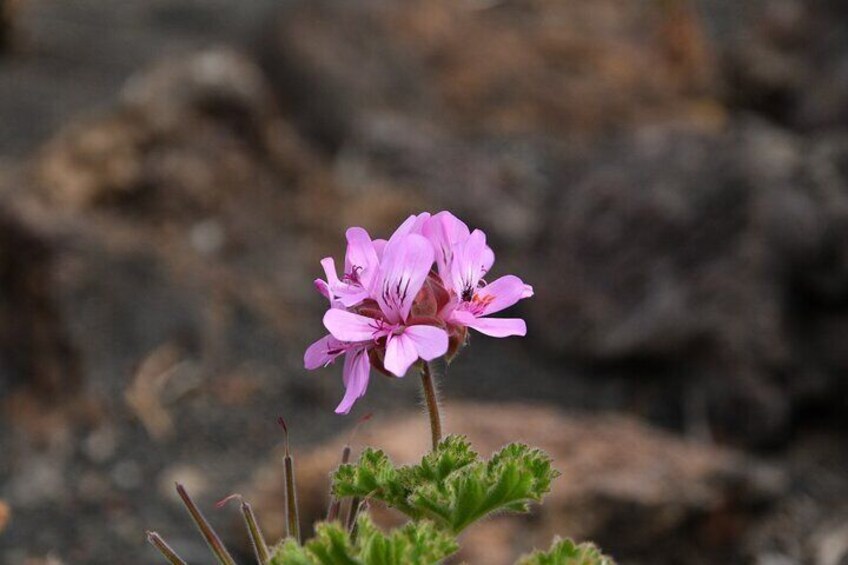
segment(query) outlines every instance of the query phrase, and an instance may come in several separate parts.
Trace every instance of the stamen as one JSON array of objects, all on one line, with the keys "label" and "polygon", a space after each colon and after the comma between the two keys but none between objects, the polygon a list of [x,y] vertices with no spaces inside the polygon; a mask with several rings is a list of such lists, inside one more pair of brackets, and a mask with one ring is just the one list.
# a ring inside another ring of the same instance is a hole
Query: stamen
[{"label": "stamen", "polygon": [[360,285],[360,277],[359,273],[364,269],[362,266],[354,265],[351,269],[351,273],[345,273],[342,278],[343,281],[352,284]]},{"label": "stamen", "polygon": [[469,284],[463,288],[461,297],[464,302],[469,302],[473,300],[475,295],[473,288]]}]

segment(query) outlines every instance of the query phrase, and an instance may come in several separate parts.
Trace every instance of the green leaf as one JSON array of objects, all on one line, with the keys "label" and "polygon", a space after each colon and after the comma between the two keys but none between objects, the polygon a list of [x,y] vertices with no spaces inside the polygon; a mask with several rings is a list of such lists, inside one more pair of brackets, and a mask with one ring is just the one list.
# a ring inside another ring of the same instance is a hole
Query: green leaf
[{"label": "green leaf", "polygon": [[366,565],[401,565],[405,564],[420,565],[440,562],[458,550],[458,545],[454,537],[437,528],[431,521],[409,522],[401,528],[393,530],[387,535],[376,528],[367,516],[361,516],[358,522],[359,535],[357,543],[362,563]]},{"label": "green leaf", "polygon": [[363,500],[373,498],[383,501],[388,505],[394,507],[415,518],[420,517],[413,508],[408,507],[406,500],[410,491],[410,479],[404,469],[396,469],[387,456],[383,451],[370,448],[366,448],[355,465],[349,464],[341,465],[334,474],[332,488],[333,495],[337,498],[350,497],[357,497]]},{"label": "green leaf", "polygon": [[426,455],[418,465],[395,468],[383,452],[366,449],[357,464],[341,466],[335,474],[333,490],[336,496],[353,496],[376,499],[402,512],[414,520],[429,518],[438,526],[457,534],[476,521],[494,512],[502,511],[527,512],[530,502],[539,502],[550,489],[551,481],[559,474],[552,469],[550,457],[542,451],[520,444],[509,444],[485,463],[472,449],[467,439],[461,436],[449,436],[432,452]]},{"label": "green leaf", "polygon": [[458,550],[458,544],[454,538],[428,521],[411,522],[386,534],[376,527],[367,515],[361,515],[357,522],[358,537],[355,543],[351,542],[349,533],[336,522],[319,524],[316,529],[316,537],[301,546],[291,539],[276,548],[269,565],[423,565],[441,562]]},{"label": "green leaf", "polygon": [[356,565],[362,563],[355,557],[356,551],[351,542],[348,532],[337,523],[321,523],[316,528],[316,537],[306,543],[306,547],[310,554],[314,556],[321,565]]},{"label": "green leaf", "polygon": [[306,549],[298,544],[293,538],[289,538],[272,549],[272,556],[268,565],[315,565],[317,562],[309,554]]},{"label": "green leaf", "polygon": [[409,478],[418,483],[430,482],[438,485],[454,472],[479,461],[479,455],[472,450],[467,438],[457,435],[450,435],[441,442],[436,450],[425,455],[419,465],[408,468]]},{"label": "green leaf", "polygon": [[356,465],[348,464],[341,465],[334,474],[333,487],[333,494],[338,497],[355,496],[363,498],[368,496],[374,491],[394,482],[397,472],[388,457],[383,451],[370,448],[366,448],[361,455]]},{"label": "green leaf", "polygon": [[550,489],[551,480],[559,474],[552,469],[550,458],[544,452],[519,444],[511,444],[502,449],[487,463],[478,462],[464,466],[445,478],[439,486],[425,485],[414,490],[410,497],[411,505],[424,509],[426,513],[444,520],[451,531],[457,534],[473,523],[494,512],[501,511],[526,512],[530,502],[538,502]]},{"label": "green leaf", "polygon": [[614,561],[610,558],[603,555],[595,545],[590,543],[577,544],[569,539],[555,538],[552,547],[547,551],[537,551],[532,554],[523,557],[518,561],[518,565],[614,565]]}]

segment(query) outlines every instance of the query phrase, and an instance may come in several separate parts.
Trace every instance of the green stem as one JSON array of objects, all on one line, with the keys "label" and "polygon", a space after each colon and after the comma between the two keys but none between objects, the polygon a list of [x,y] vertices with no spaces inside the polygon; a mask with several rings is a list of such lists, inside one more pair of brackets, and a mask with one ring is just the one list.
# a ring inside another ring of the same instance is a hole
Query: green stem
[{"label": "green stem", "polygon": [[429,362],[423,361],[421,365],[421,373],[422,387],[430,421],[432,440],[432,448],[435,451],[442,437],[441,421],[437,395],[431,368]]}]

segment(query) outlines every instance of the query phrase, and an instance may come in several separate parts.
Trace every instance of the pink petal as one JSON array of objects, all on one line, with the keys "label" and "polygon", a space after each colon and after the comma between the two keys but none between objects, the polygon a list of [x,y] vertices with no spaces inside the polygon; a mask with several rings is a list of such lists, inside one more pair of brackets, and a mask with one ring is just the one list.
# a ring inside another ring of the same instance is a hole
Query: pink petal
[{"label": "pink petal", "polygon": [[338,356],[346,351],[346,345],[336,339],[331,335],[327,335],[310,345],[307,349],[304,355],[304,365],[307,370],[312,370],[326,366],[333,362]]},{"label": "pink petal", "polygon": [[345,285],[343,284],[336,288],[336,292],[338,300],[344,307],[351,307],[359,304],[371,296],[365,288],[355,285]]},{"label": "pink petal", "polygon": [[430,217],[430,213],[424,212],[424,213],[409,216],[395,231],[389,239],[389,243],[397,240],[410,234],[421,234],[424,225]]},{"label": "pink petal", "polygon": [[372,318],[367,317],[340,309],[330,309],[325,314],[323,320],[324,325],[329,332],[337,339],[346,342],[359,342],[370,341],[374,339],[378,332],[379,328],[378,322]]},{"label": "pink petal", "polygon": [[370,288],[373,279],[375,275],[379,262],[377,254],[372,241],[367,231],[359,227],[352,227],[347,230],[346,235],[348,244],[346,254],[346,273],[356,273],[363,287]]},{"label": "pink petal", "polygon": [[[527,297],[526,293],[528,286],[521,279],[513,275],[507,275],[499,278],[481,289],[477,293],[478,297],[484,301],[491,300],[485,307],[482,315],[487,315],[498,312],[513,305],[523,298]],[[532,286],[531,291],[532,297]]]},{"label": "pink petal", "polygon": [[453,262],[451,266],[451,284],[455,292],[461,297],[476,290],[480,280],[485,273],[491,266],[495,256],[486,245],[486,235],[480,230],[474,230],[466,240],[455,245],[453,252]]},{"label": "pink petal", "polygon": [[485,276],[491,268],[494,262],[495,258],[494,253],[490,247],[486,246],[483,251],[481,255],[481,276]]},{"label": "pink petal", "polygon": [[[315,284],[321,294],[327,296],[333,305],[336,301],[347,307],[353,306],[361,302],[370,296],[366,288],[360,285],[341,281],[338,277],[335,265],[333,258],[329,257],[322,260],[321,264],[324,269],[327,282],[316,280]],[[376,272],[376,262],[371,270]]]},{"label": "pink petal", "polygon": [[527,329],[524,320],[516,318],[476,318],[468,323],[464,324],[488,336],[499,338],[511,336],[525,336]]},{"label": "pink petal", "polygon": [[382,261],[380,283],[375,290],[378,302],[383,312],[390,321],[396,323],[405,321],[415,298],[423,285],[433,263],[433,248],[423,236],[410,234],[387,244]]},{"label": "pink petal", "polygon": [[334,411],[339,414],[347,414],[350,410],[355,402],[365,394],[368,385],[370,373],[370,362],[365,348],[358,348],[350,351],[346,356],[343,372],[343,380],[346,387],[346,392],[341,402]]},{"label": "pink petal", "polygon": [[322,279],[314,279],[314,285],[318,292],[323,296],[332,302],[333,299],[328,283]]},{"label": "pink petal", "polygon": [[450,270],[453,258],[453,250],[454,246],[468,238],[470,231],[466,224],[447,211],[442,211],[429,218],[423,225],[422,233],[431,243],[434,247],[439,274],[443,281],[450,281]]},{"label": "pink petal", "polygon": [[384,239],[377,239],[372,242],[374,246],[375,251],[379,260],[381,260],[384,252],[385,247],[388,241]]},{"label": "pink petal", "polygon": [[448,334],[442,329],[434,326],[422,325],[408,326],[404,331],[403,335],[409,338],[414,343],[418,356],[423,359],[428,361],[440,357],[446,353],[448,348]]},{"label": "pink petal", "polygon": [[399,377],[403,377],[409,368],[419,357],[415,342],[411,337],[404,334],[398,335],[390,335],[387,341],[386,351],[384,359],[384,365],[385,369]]},{"label": "pink petal", "polygon": [[534,296],[534,290],[532,286],[528,284],[524,284],[525,287],[521,297],[522,299],[529,298],[533,296]]},{"label": "pink petal", "polygon": [[526,335],[526,323],[521,319],[487,318],[483,317],[479,318],[475,317],[473,313],[463,310],[454,310],[450,316],[450,322],[455,324],[469,327],[492,337],[505,337],[514,335],[521,336]]},{"label": "pink petal", "polygon": [[341,282],[338,277],[337,272],[334,260],[331,256],[326,258],[322,259],[320,263],[324,270],[327,282],[331,288],[335,287],[337,285]]}]

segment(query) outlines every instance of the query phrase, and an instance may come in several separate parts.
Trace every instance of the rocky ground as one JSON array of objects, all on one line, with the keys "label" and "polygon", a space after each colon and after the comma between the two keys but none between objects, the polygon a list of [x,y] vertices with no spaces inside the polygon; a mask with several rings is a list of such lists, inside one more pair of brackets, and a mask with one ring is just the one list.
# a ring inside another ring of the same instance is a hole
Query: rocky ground
[{"label": "rocky ground", "polygon": [[[548,447],[565,473],[551,501],[529,521],[498,518],[468,539],[467,560],[492,563],[555,531],[598,540],[624,563],[843,563],[848,557],[848,453],[846,440],[848,287],[848,15],[841,2],[607,1],[306,0],[196,3],[185,0],[113,3],[4,0],[0,62],[0,454],[0,562],[148,563],[142,531],[153,526],[198,562],[203,550],[171,492],[174,479],[183,481],[205,506],[235,489],[268,493],[255,504],[273,508],[277,415],[291,421],[313,507],[319,508],[338,435],[367,410],[379,415],[360,439],[397,447],[397,458],[413,458],[421,435],[414,383],[378,378],[358,413],[346,420],[331,414],[342,388],[335,370],[307,375],[301,368],[302,350],[319,333],[322,302],[310,285],[320,257],[340,253],[343,229],[354,222],[379,235],[411,211],[448,208],[487,230],[498,253],[497,272],[517,272],[536,286],[536,297],[521,311],[531,327],[528,339],[497,343],[482,337],[451,367],[442,389],[456,405],[455,428],[469,432],[484,453],[516,435]],[[236,546],[242,537],[235,525],[226,533]],[[224,527],[231,516],[211,514]]]}]

